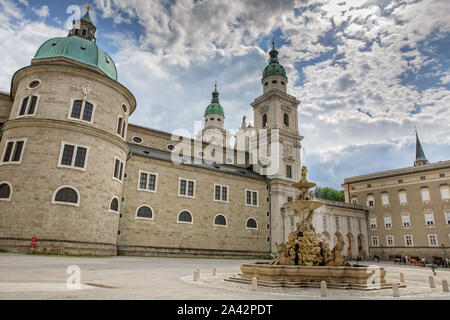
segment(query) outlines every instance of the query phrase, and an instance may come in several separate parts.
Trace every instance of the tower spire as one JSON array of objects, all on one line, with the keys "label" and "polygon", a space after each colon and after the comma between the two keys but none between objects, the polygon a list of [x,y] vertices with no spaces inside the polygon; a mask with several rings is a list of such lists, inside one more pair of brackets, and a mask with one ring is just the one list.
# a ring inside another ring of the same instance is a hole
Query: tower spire
[{"label": "tower spire", "polygon": [[415,161],[414,166],[418,166],[427,164],[429,163],[426,157],[420,142],[417,131],[417,128],[415,128],[416,138],[416,157]]}]

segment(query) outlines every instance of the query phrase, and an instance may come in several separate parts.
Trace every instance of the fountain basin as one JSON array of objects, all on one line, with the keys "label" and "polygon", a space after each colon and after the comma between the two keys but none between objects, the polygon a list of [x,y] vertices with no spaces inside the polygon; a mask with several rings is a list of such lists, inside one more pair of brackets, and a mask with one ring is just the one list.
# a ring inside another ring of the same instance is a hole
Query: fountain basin
[{"label": "fountain basin", "polygon": [[[337,266],[302,266],[278,265],[243,264],[241,267],[242,274],[227,279],[227,281],[232,281],[246,283],[251,283],[252,278],[257,277],[259,286],[278,287],[320,287],[321,281],[325,281],[328,288],[343,289],[372,290],[392,288],[393,283],[388,283],[385,279],[386,271],[383,267],[373,266],[361,266],[357,267]],[[399,287],[405,287],[404,284],[398,283]]]}]

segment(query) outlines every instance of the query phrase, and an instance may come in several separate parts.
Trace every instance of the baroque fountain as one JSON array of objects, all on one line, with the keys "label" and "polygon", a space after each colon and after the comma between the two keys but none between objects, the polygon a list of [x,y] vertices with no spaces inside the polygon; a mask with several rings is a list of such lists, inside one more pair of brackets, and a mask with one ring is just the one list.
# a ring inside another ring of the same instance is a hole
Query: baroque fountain
[{"label": "baroque fountain", "polygon": [[[316,233],[312,223],[314,210],[325,204],[321,201],[311,200],[308,190],[317,184],[306,180],[307,168],[303,165],[301,175],[301,180],[292,185],[300,190],[295,201],[286,203],[299,217],[299,221],[296,225],[296,230],[289,235],[288,241],[277,245],[277,257],[272,257],[273,261],[268,264],[242,264],[241,269],[242,274],[230,277],[227,281],[250,283],[254,277],[258,279],[258,285],[272,287],[320,287],[321,281],[325,281],[328,288],[369,290],[392,288],[393,283],[389,283],[385,280],[386,270],[378,266],[371,266],[353,265],[343,258],[342,250],[344,246],[343,242],[337,242],[331,250],[326,238],[322,234]],[[399,287],[404,287],[404,284],[398,283]]]}]

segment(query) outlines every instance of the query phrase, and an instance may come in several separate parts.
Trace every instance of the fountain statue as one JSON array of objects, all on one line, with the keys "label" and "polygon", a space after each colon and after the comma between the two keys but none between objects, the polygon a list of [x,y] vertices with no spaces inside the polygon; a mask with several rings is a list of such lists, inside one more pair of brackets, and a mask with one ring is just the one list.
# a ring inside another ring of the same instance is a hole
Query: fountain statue
[{"label": "fountain statue", "polygon": [[[314,210],[325,204],[321,201],[311,200],[308,190],[317,184],[307,180],[307,168],[303,165],[300,181],[292,185],[300,190],[296,200],[286,203],[286,205],[294,210],[295,214],[299,216],[299,221],[296,225],[296,230],[290,234],[286,243],[277,244],[277,257],[272,257],[272,261],[266,264],[262,263],[244,264],[241,267],[242,274],[230,277],[224,280],[250,284],[255,276],[258,280],[258,285],[273,287],[320,287],[321,281],[326,281],[328,288],[368,290],[392,288],[393,283],[387,283],[385,279],[386,272],[383,267],[375,266],[352,265],[343,258],[342,251],[345,244],[341,241],[336,243],[331,251],[326,238],[322,234],[316,233],[313,224]],[[398,283],[399,287],[405,287],[405,283]]]},{"label": "fountain statue", "polygon": [[325,204],[323,202],[310,199],[309,189],[314,187],[316,184],[307,180],[307,168],[303,165],[301,175],[301,180],[293,185],[300,191],[295,201],[289,202],[286,205],[293,209],[300,219],[296,226],[296,230],[290,234],[287,243],[277,244],[277,258],[270,263],[273,265],[292,265],[315,266],[338,266],[351,265],[346,261],[342,257],[343,242],[336,243],[334,249],[330,250],[329,245],[326,239],[323,235],[316,233],[312,223],[313,219],[314,210]]}]

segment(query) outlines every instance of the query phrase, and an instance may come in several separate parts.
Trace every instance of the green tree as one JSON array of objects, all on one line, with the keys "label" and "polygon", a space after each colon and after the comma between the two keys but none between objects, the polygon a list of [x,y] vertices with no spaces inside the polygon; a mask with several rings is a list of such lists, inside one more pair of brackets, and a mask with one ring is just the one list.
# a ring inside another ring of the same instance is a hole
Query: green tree
[{"label": "green tree", "polygon": [[316,188],[310,192],[310,193],[313,198],[329,200],[341,202],[345,202],[344,190],[338,190],[328,187],[324,187],[316,186]]}]

